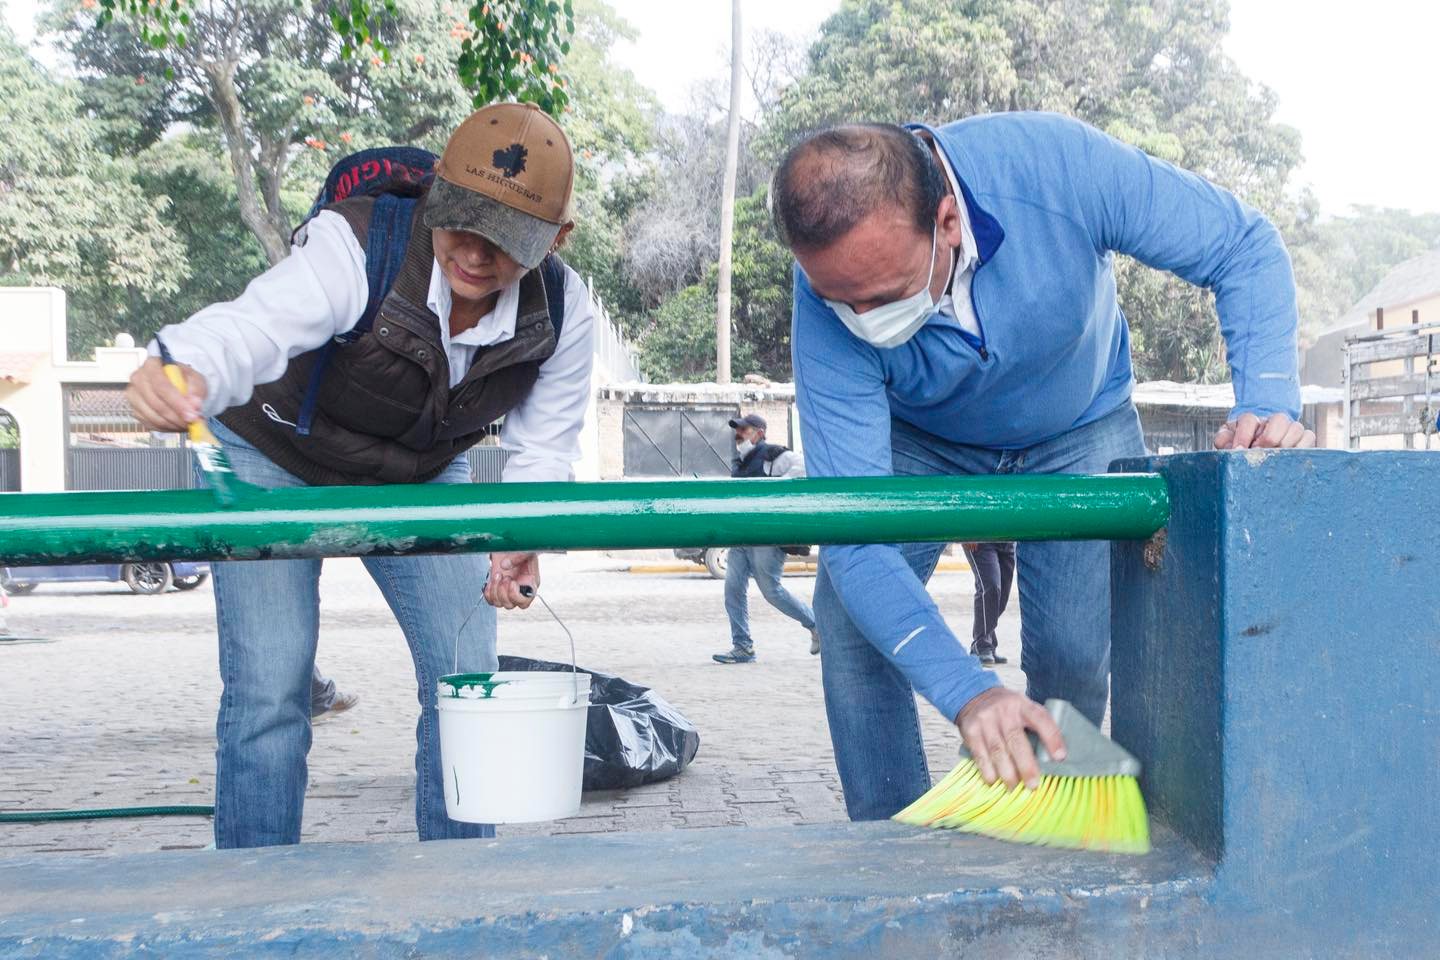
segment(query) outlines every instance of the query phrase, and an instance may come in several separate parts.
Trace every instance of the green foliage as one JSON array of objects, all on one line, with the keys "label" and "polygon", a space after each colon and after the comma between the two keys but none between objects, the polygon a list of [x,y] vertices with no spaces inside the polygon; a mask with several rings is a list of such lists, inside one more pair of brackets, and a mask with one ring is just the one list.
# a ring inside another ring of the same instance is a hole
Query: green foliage
[{"label": "green foliage", "polygon": [[[192,11],[187,46],[155,49],[125,21],[95,31],[83,1],[53,0],[50,27],[81,73],[87,103],[106,128],[108,141],[120,149],[137,150],[149,145],[178,123],[210,131],[222,145],[234,181],[239,214],[272,263],[286,255],[296,212],[308,209],[308,203],[286,195],[302,183],[311,195],[332,161],[358,148],[383,143],[417,143],[439,149],[452,128],[471,110],[470,97],[455,77],[454,62],[462,50],[461,22],[452,9],[424,0],[398,0],[393,11],[371,33],[392,56],[347,57],[322,6],[288,0],[216,0]],[[136,87],[155,92],[136,95]]]},{"label": "green foliage", "polygon": [[209,304],[234,299],[250,281],[268,267],[264,252],[240,219],[234,184],[221,151],[212,138],[197,132],[158,142],[138,157],[137,183],[151,196],[168,198],[167,220],[177,233],[184,248],[183,262],[187,265],[189,277],[175,292],[148,300],[131,298],[125,312],[124,328],[142,344],[164,325],[181,321]]},{"label": "green foliage", "polygon": [[489,0],[471,6],[469,16],[475,35],[464,39],[457,67],[462,82],[474,92],[476,106],[506,98],[535,103],[548,113],[558,115],[569,102],[566,81],[559,76],[559,63],[570,50],[569,36],[575,32],[574,13],[571,0],[523,0]]},{"label": "green foliage", "polygon": [[[571,101],[559,65],[569,50],[575,24],[572,0],[487,0],[468,7],[466,23],[457,23],[451,33],[460,43],[450,62],[464,86],[473,92],[474,106],[505,99],[533,102],[552,115],[559,115]],[[289,11],[279,11],[281,19],[318,16],[339,41],[337,53],[342,60],[360,60],[366,46],[375,51],[371,59],[385,66],[404,56],[393,48],[395,22],[405,16],[398,0],[340,0],[334,5],[310,5],[308,0],[283,0]],[[113,25],[117,15],[144,47],[161,52],[184,50],[194,42],[198,22],[217,13],[213,4],[197,5],[194,0],[81,0],[97,27]],[[177,65],[168,61],[160,68],[167,79],[175,77]]]},{"label": "green foliage", "polygon": [[[653,322],[642,341],[641,369],[651,382],[669,382],[714,381],[716,377],[716,272],[713,268],[703,282],[687,287],[669,299],[655,312]],[[754,343],[732,339],[732,369],[754,369]]]},{"label": "green foliage", "polygon": [[1419,214],[1393,209],[1358,207],[1346,215],[1315,223],[1310,241],[1298,248],[1292,247],[1302,318],[1310,320],[1308,334],[1337,322],[1396,265],[1408,259],[1440,247],[1440,213]]},{"label": "green foliage", "polygon": [[124,328],[124,310],[131,302],[147,303],[175,294],[187,277],[182,249],[174,230],[167,222],[167,200],[145,194],[133,159],[109,157],[98,148],[107,134],[103,125],[84,115],[75,85],[53,79],[17,45],[7,25],[0,24],[0,128],[5,130],[7,143],[24,146],[0,153],[0,285],[47,284],[67,290],[72,351],[82,356]]},{"label": "green foliage", "polygon": [[635,204],[641,179],[629,171],[642,167],[642,158],[650,146],[659,108],[652,93],[640,85],[631,72],[616,65],[609,56],[614,45],[636,38],[634,29],[601,0],[577,0],[578,31],[566,63],[573,96],[562,122],[576,155],[576,180],[573,206],[576,225],[562,255],[581,275],[591,278],[609,313],[626,329],[633,329],[642,304],[637,291],[628,281],[623,266],[623,226]]},{"label": "green foliage", "polygon": [[[1224,0],[918,0],[902,4],[881,0],[849,0],[826,22],[810,52],[809,71],[787,91],[760,144],[772,162],[787,145],[814,127],[852,120],[946,122],[977,113],[1013,110],[1045,110],[1066,113],[1229,188],[1285,226],[1303,224],[1283,192],[1300,157],[1298,133],[1273,122],[1274,95],[1248,82],[1222,51],[1228,8]],[[1223,379],[1226,374],[1211,298],[1179,280],[1119,258],[1120,301],[1131,324],[1137,373],[1144,378]]]},{"label": "green foliage", "polygon": [[[737,200],[732,265],[732,377],[755,373],[774,379],[789,379],[790,372],[791,257],[775,235],[762,188]],[[701,282],[686,287],[656,310],[654,320],[641,342],[643,370],[653,380],[715,379],[716,270],[712,267]]]},{"label": "green foliage", "polygon": [[790,326],[792,301],[792,276],[790,255],[777,236],[766,203],[766,187],[760,186],[749,196],[739,198],[736,203],[734,240],[732,248],[732,354],[736,342],[745,344],[745,351],[731,356],[735,374],[758,373],[772,379],[787,380],[791,378]]},{"label": "green foliage", "polygon": [[20,438],[18,425],[10,414],[0,408],[0,449],[17,449],[20,445]]}]

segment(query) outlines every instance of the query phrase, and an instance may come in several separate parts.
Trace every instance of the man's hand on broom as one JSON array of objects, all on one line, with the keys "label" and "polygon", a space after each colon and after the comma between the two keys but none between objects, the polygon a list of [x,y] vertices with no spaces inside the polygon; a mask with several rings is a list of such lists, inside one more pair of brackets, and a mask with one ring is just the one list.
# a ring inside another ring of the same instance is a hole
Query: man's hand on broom
[{"label": "man's hand on broom", "polygon": [[[539,587],[540,581],[538,558],[534,552],[491,553],[491,568],[484,592],[485,599],[493,606],[503,609],[524,609],[530,606]],[[531,592],[528,596],[521,592],[521,587],[529,587]]]},{"label": "man's hand on broom", "polygon": [[1022,782],[1032,789],[1039,787],[1041,776],[1036,758],[1026,734],[1027,730],[1034,731],[1054,759],[1064,760],[1066,748],[1058,726],[1043,706],[1016,692],[997,686],[976,695],[961,710],[955,722],[987,785],[1001,779],[1009,789]]}]

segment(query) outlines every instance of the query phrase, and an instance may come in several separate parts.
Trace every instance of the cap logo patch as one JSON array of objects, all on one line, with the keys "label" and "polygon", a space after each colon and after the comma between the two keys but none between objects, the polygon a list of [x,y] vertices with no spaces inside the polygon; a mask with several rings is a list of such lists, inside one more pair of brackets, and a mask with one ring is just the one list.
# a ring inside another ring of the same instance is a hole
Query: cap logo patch
[{"label": "cap logo patch", "polygon": [[526,169],[527,150],[522,144],[513,143],[507,147],[495,150],[492,155],[492,165],[501,171],[506,178],[513,178]]}]

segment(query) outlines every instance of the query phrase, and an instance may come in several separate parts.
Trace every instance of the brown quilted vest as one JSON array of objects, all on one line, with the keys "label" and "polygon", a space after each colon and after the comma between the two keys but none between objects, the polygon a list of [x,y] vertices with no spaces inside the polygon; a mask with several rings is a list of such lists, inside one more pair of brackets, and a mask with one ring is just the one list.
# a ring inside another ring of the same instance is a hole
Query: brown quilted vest
[{"label": "brown quilted vest", "polygon": [[[256,387],[250,402],[227,410],[219,419],[285,470],[316,486],[418,482],[433,479],[455,458],[481,440],[488,425],[519,404],[535,384],[540,366],[557,347],[540,270],[532,270],[521,279],[514,338],[478,349],[464,379],[452,389],[449,385],[449,363],[440,332],[440,319],[426,306],[434,257],[431,230],[422,224],[423,203],[417,204],[409,246],[400,272],[369,332],[348,344],[337,345],[324,376],[309,436],[299,436],[294,428],[319,349],[294,357],[279,380]],[[326,208],[343,215],[365,249],[373,197],[349,199]]]}]

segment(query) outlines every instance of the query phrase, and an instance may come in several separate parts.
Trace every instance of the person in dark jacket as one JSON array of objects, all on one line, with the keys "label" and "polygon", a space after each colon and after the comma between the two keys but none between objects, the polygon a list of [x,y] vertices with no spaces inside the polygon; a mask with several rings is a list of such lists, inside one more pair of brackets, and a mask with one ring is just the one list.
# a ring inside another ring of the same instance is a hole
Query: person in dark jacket
[{"label": "person in dark jacket", "polygon": [[961,544],[973,574],[975,586],[971,652],[985,666],[1008,663],[1008,658],[999,654],[996,628],[1000,617],[1007,607],[1011,592],[1015,567],[1015,544],[1011,542],[980,542]]},{"label": "person in dark jacket", "polygon": [[[724,664],[749,663],[756,659],[748,618],[748,583],[753,576],[765,599],[782,613],[800,623],[811,635],[810,654],[819,654],[820,640],[811,608],[788,591],[781,583],[785,556],[783,548],[774,546],[729,548],[726,564],[725,602],[732,635],[732,650],[712,656],[715,661]],[[766,420],[753,413],[728,422],[735,433],[737,455],[732,464],[732,478],[783,478],[804,476],[803,459],[789,448],[765,441]]]},{"label": "person in dark jacket", "polygon": [[[586,285],[552,255],[571,230],[572,148],[558,125],[533,105],[497,104],[474,113],[455,130],[416,210],[398,276],[369,328],[332,351],[311,411],[310,376],[327,343],[355,332],[368,304],[366,243],[374,197],[351,197],[328,206],[297,232],[290,255],[252,282],[237,300],[211,305],[159,336],[184,373],[189,393],[177,391],[163,373],[158,343],[133,378],[127,395],[138,417],[152,430],[178,430],[205,416],[240,480],[266,487],[392,483],[465,483],[472,478],[465,454],[502,415],[501,446],[510,452],[503,481],[569,481],[590,391],[593,318]],[[319,559],[219,563],[213,568],[223,691],[217,728],[216,845],[221,848],[298,843],[311,739],[311,684],[319,627]],[[416,820],[420,839],[491,836],[494,827],[451,821],[446,817],[435,704],[437,681],[445,673],[497,670],[495,607],[528,607],[522,588],[540,584],[535,554],[366,557],[364,563],[395,614],[412,652],[418,693]],[[563,292],[563,310],[551,311],[551,290]]]}]

